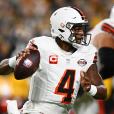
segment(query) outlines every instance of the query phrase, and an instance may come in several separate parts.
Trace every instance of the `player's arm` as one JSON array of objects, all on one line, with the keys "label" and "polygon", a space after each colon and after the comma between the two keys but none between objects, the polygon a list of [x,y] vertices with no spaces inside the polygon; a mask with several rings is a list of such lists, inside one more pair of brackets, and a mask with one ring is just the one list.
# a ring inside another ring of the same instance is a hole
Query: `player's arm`
[{"label": "player's arm", "polygon": [[98,64],[98,69],[103,79],[111,77],[114,75],[114,39],[112,34],[111,33],[103,32],[95,36],[93,42],[92,42],[94,46],[96,46],[98,49],[98,55],[99,59]]},{"label": "player's arm", "polygon": [[114,49],[112,48],[107,47],[103,47],[98,50],[99,60],[98,68],[101,75],[103,79],[109,78],[113,76],[114,74]]},{"label": "player's arm", "polygon": [[2,60],[0,63],[0,75],[7,75],[12,72],[14,71],[14,69],[16,61],[16,57],[14,55],[14,57],[7,59]]},{"label": "player's arm", "polygon": [[86,71],[88,72],[83,72],[82,70],[81,75],[81,86],[83,87],[84,91],[86,91],[87,92],[95,98],[98,99],[106,99],[107,95],[107,90],[103,83],[103,81],[97,70],[97,68],[96,64],[92,64],[88,70]]},{"label": "player's arm", "polygon": [[97,34],[94,38],[92,42],[93,45],[98,49],[102,48],[103,47],[110,47],[110,48],[114,47],[114,39],[112,34],[110,33],[104,32],[100,32],[102,33]]}]

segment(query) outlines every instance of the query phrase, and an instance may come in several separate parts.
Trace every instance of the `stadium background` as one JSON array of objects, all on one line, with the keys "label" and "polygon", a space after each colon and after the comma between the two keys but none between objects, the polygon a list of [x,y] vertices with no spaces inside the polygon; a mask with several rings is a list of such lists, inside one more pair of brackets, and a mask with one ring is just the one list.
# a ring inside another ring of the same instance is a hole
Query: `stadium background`
[{"label": "stadium background", "polygon": [[[41,35],[50,35],[50,31],[49,18],[52,12],[58,8],[64,6],[76,6],[80,8],[84,11],[86,15],[89,19],[90,29],[94,27],[98,22],[105,18],[109,17],[109,13],[111,8],[114,4],[114,0],[0,0],[0,61],[5,58],[8,58],[16,54],[25,47],[29,40],[33,37]],[[28,92],[29,86],[29,79],[24,80],[20,81],[15,80],[13,74],[11,74],[7,76],[0,76],[0,114],[7,114],[6,111],[6,99],[17,99],[19,108],[21,108],[23,104],[27,99]],[[113,84],[114,86],[114,81],[111,79],[109,79],[105,81],[105,83],[108,88],[108,97],[107,101],[104,102],[104,108],[100,108],[99,114],[114,114],[114,94],[113,90],[114,90]]]}]

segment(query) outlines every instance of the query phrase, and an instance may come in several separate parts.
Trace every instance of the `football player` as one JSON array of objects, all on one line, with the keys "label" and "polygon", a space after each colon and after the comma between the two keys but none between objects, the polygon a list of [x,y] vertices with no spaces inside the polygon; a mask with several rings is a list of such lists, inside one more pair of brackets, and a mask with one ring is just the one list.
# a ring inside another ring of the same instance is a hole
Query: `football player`
[{"label": "football player", "polygon": [[[109,65],[112,64],[113,64],[112,57],[114,56],[110,53],[114,53],[111,48],[113,48],[114,46],[113,32],[114,22],[114,7],[112,7],[110,17],[106,19],[105,19],[100,22],[90,31],[89,30],[89,34],[91,34],[91,41],[90,43],[94,45],[99,51],[99,59],[97,63],[98,63],[98,66],[101,76],[104,78],[102,79],[108,78],[109,78],[110,79],[104,80],[104,83],[107,88],[107,100],[109,99],[112,93],[112,78],[110,78],[108,77],[112,77],[112,74],[114,70],[111,71],[111,69],[114,69],[110,66]],[[97,101],[93,99],[92,100],[88,98],[90,97],[88,96],[83,96],[81,101],[83,102],[81,103],[81,102],[78,104],[77,102],[76,106],[78,105],[80,104],[80,105],[79,109],[75,108],[80,111],[77,113],[81,114],[83,110],[85,112],[82,114],[94,113],[92,114],[102,113],[100,112],[101,110],[103,114],[104,112],[105,114],[106,109],[105,108],[106,103],[103,101],[99,101],[99,100]],[[99,66],[100,65],[102,64],[107,65],[101,70],[101,66]],[[83,99],[87,99],[89,100],[86,100],[86,103],[84,103]],[[109,63],[108,67],[106,62],[110,62]],[[110,109],[111,111],[111,108]]]},{"label": "football player", "polygon": [[111,10],[110,17],[101,21],[101,22],[96,25],[92,31],[89,32],[92,34],[92,38],[91,42],[98,50],[98,55],[99,59],[98,68],[100,73],[103,78],[104,79],[112,77],[114,74],[114,5]]},{"label": "football player", "polygon": [[[37,48],[40,54],[40,61],[39,66],[35,73],[32,75],[28,100],[24,105],[22,109],[22,113],[25,114],[60,114],[67,113],[69,109],[68,107],[72,105],[77,97],[78,92],[81,86],[85,92],[92,96],[92,97],[96,99],[100,99],[104,100],[105,99],[107,95],[107,91],[103,83],[103,81],[97,70],[96,61],[96,48],[91,45],[89,45],[91,35],[87,33],[88,22],[83,13],[83,12],[76,8],[66,7],[62,7],[57,10],[51,15],[50,19],[51,29],[51,33],[52,37],[43,36],[34,38],[30,40],[26,48],[26,49],[19,54],[17,58],[19,57],[23,58],[31,49],[36,50]],[[17,64],[16,59],[16,57],[11,57],[13,58],[7,59],[2,61],[0,65],[0,74],[6,74],[15,70],[15,65]],[[20,78],[21,80],[21,75]]]}]

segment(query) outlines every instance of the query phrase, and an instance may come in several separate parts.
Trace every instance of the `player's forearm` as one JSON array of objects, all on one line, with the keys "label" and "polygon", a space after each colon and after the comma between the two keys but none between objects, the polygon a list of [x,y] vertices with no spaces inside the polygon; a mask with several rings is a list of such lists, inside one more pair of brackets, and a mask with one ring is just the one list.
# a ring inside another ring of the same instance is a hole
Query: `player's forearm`
[{"label": "player's forearm", "polygon": [[96,92],[95,96],[92,96],[96,99],[98,99],[105,100],[107,97],[107,89],[103,86],[105,85],[100,85],[102,86],[96,86],[97,88],[97,94]]},{"label": "player's forearm", "polygon": [[0,62],[0,75],[7,75],[12,72],[14,71],[14,69],[16,61],[16,56],[13,57],[9,59],[5,59]]},{"label": "player's forearm", "polygon": [[109,78],[113,76],[114,74],[114,49],[112,48],[107,47],[103,47],[99,49],[98,53],[99,57],[98,55],[99,59],[99,60],[98,63],[99,61],[98,68],[100,73],[103,79]]},{"label": "player's forearm", "polygon": [[13,67],[12,69],[9,65],[9,60],[7,59],[5,59],[1,61],[0,64],[0,75],[6,75],[12,72],[13,72]]}]

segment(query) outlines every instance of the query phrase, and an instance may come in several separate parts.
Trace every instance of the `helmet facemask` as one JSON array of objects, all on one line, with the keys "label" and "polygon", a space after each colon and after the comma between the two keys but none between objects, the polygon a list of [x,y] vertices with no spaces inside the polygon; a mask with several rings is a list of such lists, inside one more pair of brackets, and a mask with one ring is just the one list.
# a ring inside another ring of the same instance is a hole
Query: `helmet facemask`
[{"label": "helmet facemask", "polygon": [[[80,45],[85,45],[85,46],[89,45],[91,38],[91,34],[87,34],[88,28],[88,23],[75,23],[77,24],[71,23],[67,23],[66,26],[70,31],[71,33],[68,39],[70,42],[71,43],[74,45],[77,45],[75,44]],[[80,34],[79,35],[80,29],[82,33],[83,32],[84,33]]]}]

